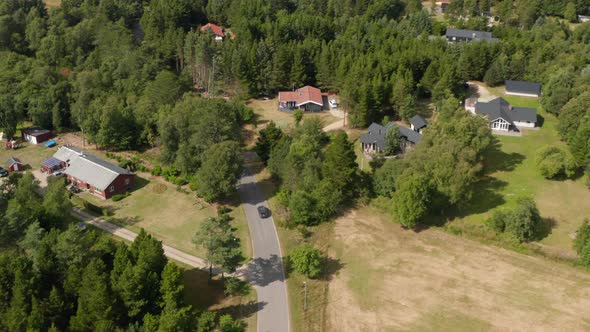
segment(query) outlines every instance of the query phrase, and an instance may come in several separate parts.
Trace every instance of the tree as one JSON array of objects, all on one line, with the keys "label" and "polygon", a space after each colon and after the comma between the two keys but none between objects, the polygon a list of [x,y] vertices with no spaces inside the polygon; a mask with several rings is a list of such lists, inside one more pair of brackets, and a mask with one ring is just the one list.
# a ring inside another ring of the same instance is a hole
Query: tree
[{"label": "tree", "polygon": [[303,110],[299,109],[295,109],[293,112],[293,116],[295,121],[295,125],[298,127],[300,124],[303,118],[304,114]]},{"label": "tree", "polygon": [[255,150],[258,155],[265,164],[267,163],[271,152],[275,145],[280,141],[283,136],[283,133],[281,129],[277,127],[274,121],[270,121],[266,128],[260,131],[259,136],[256,143]]},{"label": "tree", "polygon": [[163,270],[162,275],[160,290],[163,300],[161,304],[162,310],[159,323],[159,331],[193,331],[194,322],[194,318],[191,312],[191,307],[184,304],[184,288],[183,283],[182,270],[172,263],[168,263]]},{"label": "tree", "polygon": [[396,191],[393,197],[394,214],[398,222],[403,226],[407,228],[415,227],[426,215],[428,211],[428,205],[430,198],[430,187],[427,179],[423,176],[419,174],[413,174],[410,172],[404,172],[402,176],[396,183]]},{"label": "tree", "polygon": [[588,220],[584,220],[582,224],[578,229],[576,233],[576,237],[574,241],[574,248],[576,252],[580,255],[581,255],[583,250],[586,245],[586,244],[590,242],[590,227],[588,223]]},{"label": "tree", "polygon": [[206,200],[213,201],[226,198],[230,194],[235,191],[235,186],[242,172],[243,166],[243,157],[242,157],[239,144],[235,142],[227,141],[212,146],[205,152],[203,164],[196,175],[196,184],[198,192],[205,197]]},{"label": "tree", "polygon": [[242,258],[242,254],[240,248],[240,242],[236,235],[236,230],[230,225],[231,217],[226,214],[220,214],[217,218],[211,217],[202,222],[198,232],[195,235],[193,239],[194,244],[203,248],[206,250],[206,258],[210,265],[209,270],[209,277],[212,278],[213,265],[219,266],[222,270],[222,276],[224,272],[233,273],[239,265]]},{"label": "tree", "polygon": [[54,179],[50,178],[46,189],[43,198],[42,211],[42,217],[44,224],[48,226],[47,228],[60,226],[67,218],[70,215],[72,204],[68,197],[68,193],[65,187],[63,180],[58,178]]},{"label": "tree", "polygon": [[575,162],[570,154],[562,148],[555,146],[550,146],[548,145],[537,151],[536,162],[538,169],[543,176],[548,179],[553,179],[557,177],[566,177],[568,178],[574,175],[576,170],[576,166]]},{"label": "tree", "polygon": [[241,322],[233,319],[229,314],[225,314],[220,317],[220,321],[219,323],[221,332],[243,332],[244,328]]},{"label": "tree", "polygon": [[320,251],[316,249],[310,244],[304,244],[299,246],[292,250],[289,257],[289,261],[292,265],[295,271],[304,275],[310,278],[316,278],[320,275],[322,271],[322,267],[324,259]]},{"label": "tree", "polygon": [[315,215],[316,208],[315,207],[316,203],[313,197],[308,193],[304,191],[295,191],[291,196],[289,202],[289,208],[291,220],[296,224],[309,225],[307,226],[317,223],[317,219]]},{"label": "tree", "polygon": [[548,82],[543,87],[543,95],[541,99],[541,102],[543,109],[550,113],[557,115],[559,114],[563,106],[569,101],[572,96],[572,87],[574,84],[574,76],[568,69],[561,69],[550,76]]},{"label": "tree", "polygon": [[576,6],[574,2],[570,1],[566,6],[564,12],[564,18],[569,21],[573,23],[577,22],[577,15]]},{"label": "tree", "polygon": [[384,151],[386,155],[394,155],[400,148],[400,142],[401,144],[399,128],[396,124],[392,124],[387,130],[385,138],[385,149]]},{"label": "tree", "polygon": [[215,323],[216,317],[216,313],[211,311],[205,311],[199,316],[197,326],[197,332],[212,332],[215,330],[216,322]]},{"label": "tree", "polygon": [[526,197],[522,197],[517,200],[517,206],[507,214],[505,223],[506,225],[506,231],[511,233],[521,242],[525,242],[533,240],[537,235],[541,225],[542,219],[536,206],[536,204],[532,198]]}]

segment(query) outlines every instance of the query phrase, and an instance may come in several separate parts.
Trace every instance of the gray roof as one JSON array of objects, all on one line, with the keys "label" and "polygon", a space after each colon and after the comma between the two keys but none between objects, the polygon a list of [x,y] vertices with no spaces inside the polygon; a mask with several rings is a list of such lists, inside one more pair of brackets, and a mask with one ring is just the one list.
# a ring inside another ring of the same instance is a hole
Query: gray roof
[{"label": "gray roof", "polygon": [[50,133],[50,131],[45,129],[33,128],[25,128],[27,129],[22,129],[21,132],[23,132],[28,135],[33,136],[37,136],[45,134]]},{"label": "gray roof", "polygon": [[509,92],[520,93],[540,95],[541,91],[541,84],[533,82],[521,81],[506,80],[505,85],[506,83],[506,91]]},{"label": "gray roof", "polygon": [[427,126],[428,123],[424,117],[420,115],[414,115],[409,121],[414,127],[417,131],[418,130]]},{"label": "gray roof", "polygon": [[53,157],[69,164],[64,171],[65,174],[69,175],[85,182],[100,190],[106,190],[111,183],[120,175],[129,174],[134,174],[126,169],[120,167],[79,149],[74,147],[60,147]]},{"label": "gray roof", "polygon": [[8,167],[10,167],[15,164],[22,164],[22,163],[19,159],[15,157],[11,157],[8,161]]},{"label": "gray roof", "polygon": [[467,39],[479,41],[486,41],[497,42],[498,39],[492,37],[492,33],[490,32],[471,30],[455,29],[450,28],[446,30],[445,36],[448,37],[466,38]]},{"label": "gray roof", "polygon": [[422,135],[406,127],[398,125],[393,122],[389,122],[385,127],[381,125],[376,123],[372,123],[368,128],[368,132],[361,135],[360,140],[363,143],[367,144],[371,144],[375,143],[380,150],[384,150],[386,146],[385,145],[385,137],[388,129],[394,125],[398,126],[399,130],[399,136],[402,137],[415,144],[419,142]]},{"label": "gray roof", "polygon": [[475,106],[475,110],[476,114],[484,115],[488,117],[490,121],[502,118],[514,126],[514,121],[523,122],[529,122],[536,123],[537,120],[536,109],[531,108],[513,107],[504,99],[499,97],[489,102],[478,102]]}]

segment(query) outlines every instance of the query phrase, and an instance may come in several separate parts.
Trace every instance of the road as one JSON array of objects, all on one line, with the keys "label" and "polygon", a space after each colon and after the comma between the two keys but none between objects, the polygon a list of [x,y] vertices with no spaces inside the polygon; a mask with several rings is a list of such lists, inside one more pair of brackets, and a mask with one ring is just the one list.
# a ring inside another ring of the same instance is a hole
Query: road
[{"label": "road", "polygon": [[[259,187],[256,179],[251,169],[246,166],[245,172],[238,185],[238,190],[248,222],[253,250],[253,258],[241,273],[257,290],[259,311],[257,313],[258,332],[290,332],[290,325],[289,308],[286,283],[280,245],[274,222],[272,217],[261,219],[258,214],[257,209],[259,205],[268,206],[264,193]],[[254,160],[256,154],[248,152],[244,154],[246,162]]]},{"label": "road", "polygon": [[[137,234],[127,229],[121,227],[89,214],[81,210],[74,208],[72,211],[72,215],[78,219],[121,238],[132,242],[136,238]],[[204,260],[195,256],[185,253],[167,245],[162,244],[166,257],[195,268],[203,269],[208,271],[208,266]]]}]

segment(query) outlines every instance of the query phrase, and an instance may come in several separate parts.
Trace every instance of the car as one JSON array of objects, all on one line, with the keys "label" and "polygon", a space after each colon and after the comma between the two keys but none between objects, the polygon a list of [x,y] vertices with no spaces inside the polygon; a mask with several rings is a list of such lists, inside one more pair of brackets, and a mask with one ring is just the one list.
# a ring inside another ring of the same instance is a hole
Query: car
[{"label": "car", "polygon": [[329,102],[329,106],[332,108],[337,108],[338,106],[338,104],[336,100],[334,99],[330,99]]},{"label": "car", "polygon": [[52,175],[50,176],[58,177],[62,177],[66,175],[62,172],[55,172],[50,174]]},{"label": "car", "polygon": [[1,167],[0,168],[0,177],[5,177],[9,175],[8,171],[5,169]]},{"label": "car", "polygon": [[270,217],[270,210],[264,206],[258,206],[257,208],[259,216],[263,219]]}]

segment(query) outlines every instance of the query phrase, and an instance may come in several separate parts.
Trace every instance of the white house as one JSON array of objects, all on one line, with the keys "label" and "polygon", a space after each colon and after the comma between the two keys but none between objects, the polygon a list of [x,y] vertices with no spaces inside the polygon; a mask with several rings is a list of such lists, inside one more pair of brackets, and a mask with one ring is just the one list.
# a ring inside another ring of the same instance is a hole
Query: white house
[{"label": "white house", "polygon": [[484,116],[488,118],[490,122],[490,128],[494,130],[503,131],[517,131],[521,128],[535,128],[537,121],[537,114],[536,109],[532,108],[513,107],[504,98],[497,98],[489,102],[477,102],[474,106],[474,114]]}]

